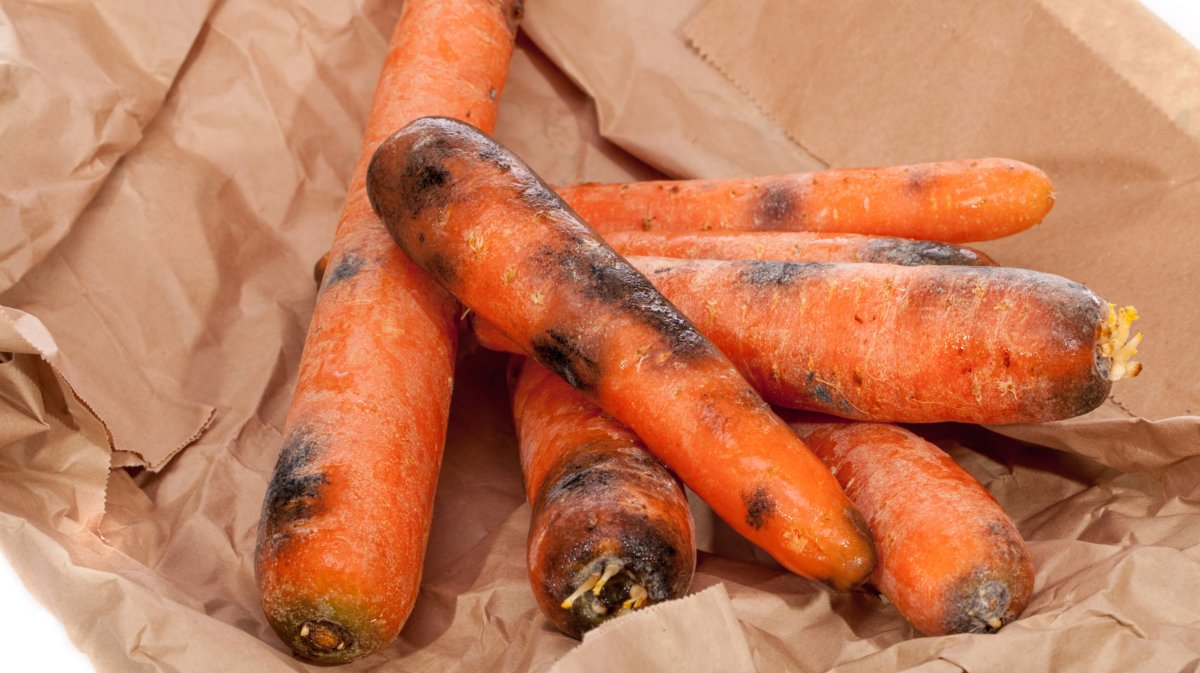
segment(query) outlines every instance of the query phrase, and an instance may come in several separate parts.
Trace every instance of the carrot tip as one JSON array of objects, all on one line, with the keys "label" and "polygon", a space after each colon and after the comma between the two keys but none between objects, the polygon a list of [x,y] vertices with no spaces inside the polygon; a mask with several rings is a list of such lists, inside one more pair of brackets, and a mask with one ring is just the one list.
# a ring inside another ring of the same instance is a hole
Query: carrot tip
[{"label": "carrot tip", "polygon": [[1118,310],[1111,302],[1108,306],[1108,316],[1101,328],[1100,354],[1110,359],[1110,370],[1108,379],[1113,382],[1136,376],[1142,371],[1142,363],[1130,360],[1136,353],[1143,336],[1141,332],[1131,337],[1130,332],[1131,323],[1139,318],[1136,309],[1131,306],[1123,307]]}]

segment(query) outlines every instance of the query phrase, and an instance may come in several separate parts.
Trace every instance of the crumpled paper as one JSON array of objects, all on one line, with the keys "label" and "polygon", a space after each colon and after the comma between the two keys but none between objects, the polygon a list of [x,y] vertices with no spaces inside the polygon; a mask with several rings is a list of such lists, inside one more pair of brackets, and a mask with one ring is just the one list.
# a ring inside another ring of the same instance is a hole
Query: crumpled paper
[{"label": "crumpled paper", "polygon": [[[524,556],[528,522],[503,378],[505,357],[463,345],[421,596],[397,642],[346,671],[585,671],[619,661],[648,670],[778,670],[1181,670],[1200,660],[1200,608],[1190,599],[1200,587],[1200,425],[1191,413],[1189,277],[1170,265],[1196,241],[1185,206],[1195,186],[1190,144],[1171,148],[1194,106],[1195,53],[1165,39],[1162,25],[1114,0],[1083,13],[1064,0],[1006,6],[941,3],[938,26],[910,25],[933,10],[922,3],[828,3],[806,16],[810,3],[783,3],[712,23],[734,4],[723,0],[603,1],[530,0],[495,134],[552,182],[734,175],[993,154],[1012,155],[1045,166],[1059,187],[1059,204],[1043,225],[987,249],[999,258],[1097,282],[1104,295],[1143,309],[1147,368],[1140,380],[1118,384],[1116,403],[1066,423],[995,430],[951,424],[915,428],[954,456],[989,488],[1027,536],[1038,567],[1035,594],[1023,618],[991,636],[919,637],[884,599],[867,590],[839,593],[786,572],[692,499],[701,551],[692,596],[613,622],[577,642],[558,634],[540,615],[529,591]],[[12,233],[0,263],[0,548],[100,671],[313,671],[286,651],[259,611],[251,567],[255,533],[315,294],[311,266],[330,243],[398,5],[377,0],[337,3],[232,0],[104,8],[63,0],[35,4],[0,0],[1,68],[5,81],[22,83],[19,97],[0,98],[7,152],[0,159],[0,221]],[[895,131],[934,98],[928,86],[974,57],[997,68],[1013,60],[1004,87],[979,85],[966,105],[978,124],[1018,84],[1035,112],[1026,119],[1027,145],[999,143],[928,113],[924,136]],[[800,133],[766,93],[835,82],[841,76],[850,102],[815,117],[820,134]],[[1064,108],[1082,88],[1109,93],[1106,107],[1064,128]],[[772,7],[812,18],[809,37],[778,51],[771,31],[800,30]],[[905,51],[885,59],[877,28],[893,46],[913,50],[931,44],[954,56],[904,65]],[[793,74],[790,59],[837,37],[840,51]],[[970,12],[1016,29],[979,39]],[[885,96],[870,127],[858,127],[871,96]],[[860,49],[877,59],[849,73],[841,66]],[[770,68],[752,69],[759,52],[775,55]],[[739,49],[728,50],[752,28],[762,34]]]}]

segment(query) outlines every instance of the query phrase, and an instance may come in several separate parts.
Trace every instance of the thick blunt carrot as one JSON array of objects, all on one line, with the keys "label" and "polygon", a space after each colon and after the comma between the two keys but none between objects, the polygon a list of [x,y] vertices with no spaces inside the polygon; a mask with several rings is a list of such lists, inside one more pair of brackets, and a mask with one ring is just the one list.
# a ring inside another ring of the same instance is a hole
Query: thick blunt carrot
[{"label": "thick blunt carrot", "polygon": [[995,266],[994,261],[983,252],[966,247],[937,242],[893,237],[803,232],[706,231],[702,232],[612,232],[603,237],[622,256],[651,256],[692,259],[734,259],[809,262],[855,262],[912,265],[932,265]]},{"label": "thick blunt carrot", "polygon": [[522,349],[590,397],[629,427],[732,527],[796,573],[846,588],[857,584],[868,576],[874,563],[869,533],[831,474],[740,376],[732,364],[654,289],[652,285],[600,239],[520,159],[472,127],[449,119],[432,118],[416,121],[380,145],[366,179],[372,202],[400,246],[465,304],[503,330]]},{"label": "thick blunt carrot", "polygon": [[322,664],[342,663],[369,654],[393,640],[410,614],[417,593],[446,430],[456,346],[456,302],[399,251],[371,209],[363,187],[368,160],[381,139],[413,119],[426,114],[455,115],[489,129],[495,121],[497,99],[503,87],[520,9],[520,1],[464,0],[457,2],[406,0],[393,35],[368,120],[362,150],[336,232],[329,263],[308,332],[295,391],[284,430],[284,443],[265,497],[255,556],[256,579],[264,613],[279,637],[300,657]]},{"label": "thick blunt carrot", "polygon": [[[1107,397],[1113,381],[1136,375],[1142,367],[1131,359],[1142,336],[1130,334],[1129,326],[1137,316],[1131,307],[1116,311],[1084,286],[1050,274],[1012,268],[696,260],[632,257],[628,260],[737,365],[763,398],[773,404],[861,420],[918,423],[948,421],[994,424],[1029,423],[1070,418],[1094,409]],[[515,343],[475,315],[470,321],[479,344],[498,351],[520,352]]]},{"label": "thick blunt carrot", "polygon": [[1019,617],[1034,588],[1034,562],[1018,529],[987,490],[943,451],[911,432],[894,425],[856,422],[810,422],[792,422],[792,427],[828,465],[865,517],[873,532],[879,556],[872,582],[916,629],[926,635],[993,632]]},{"label": "thick blunt carrot", "polygon": [[1129,361],[1141,336],[1130,337],[1128,326],[1137,314],[1128,308],[1118,313],[1085,286],[1051,274],[1015,268],[691,260],[633,258],[636,267],[735,362],[763,397],[773,404],[861,420],[920,423],[950,421],[990,424],[1032,423],[1074,417],[1098,407],[1108,395],[1112,382],[1138,373],[1141,365]]},{"label": "thick blunt carrot", "polygon": [[990,240],[1017,233],[1041,221],[1054,204],[1054,192],[1050,180],[1041,170],[1021,162],[996,157],[888,167],[830,170],[810,173],[714,180],[652,181],[624,184],[589,183],[555,188],[571,207],[604,235],[614,231],[778,230],[870,234],[957,243]]},{"label": "thick blunt carrot", "polygon": [[684,595],[690,586],[696,560],[693,522],[684,491],[676,478],[652,455],[632,431],[535,361],[516,357],[510,371],[513,378],[513,410],[527,495],[532,513],[528,543],[528,568],[532,589],[542,612],[563,632],[576,638],[603,622],[630,611]]}]

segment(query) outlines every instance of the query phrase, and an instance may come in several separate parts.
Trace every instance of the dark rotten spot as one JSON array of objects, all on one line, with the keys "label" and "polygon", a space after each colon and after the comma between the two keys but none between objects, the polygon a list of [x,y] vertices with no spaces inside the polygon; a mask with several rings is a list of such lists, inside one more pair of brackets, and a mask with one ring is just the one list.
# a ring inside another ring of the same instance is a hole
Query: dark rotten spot
[{"label": "dark rotten spot", "polygon": [[352,252],[347,252],[339,261],[332,271],[327,274],[324,285],[326,289],[334,285],[348,280],[356,275],[362,268],[365,262],[363,259]]},{"label": "dark rotten spot", "polygon": [[874,263],[885,263],[908,266],[929,265],[980,266],[985,262],[972,251],[956,246],[944,243],[929,241],[920,241],[896,238],[878,238],[868,241],[859,254],[859,261]]},{"label": "dark rotten spot", "polygon": [[709,344],[689,320],[670,304],[646,278],[606,246],[588,246],[583,238],[573,240],[571,249],[555,255],[553,261],[567,282],[581,286],[586,297],[626,311],[651,328],[666,340],[674,354],[681,357],[691,357],[709,352]]},{"label": "dark rotten spot", "polygon": [[426,271],[446,287],[452,285],[458,280],[458,274],[450,258],[446,255],[440,252],[433,252],[428,255],[423,265]]},{"label": "dark rotten spot", "polygon": [[926,190],[934,181],[934,177],[930,175],[926,169],[922,167],[911,167],[907,173],[906,187],[909,193],[916,194]]},{"label": "dark rotten spot", "polygon": [[738,278],[749,284],[759,286],[781,286],[789,284],[797,277],[811,273],[812,269],[811,263],[768,261],[755,261],[742,262]]},{"label": "dark rotten spot", "polygon": [[773,515],[775,510],[775,503],[764,487],[760,485],[752,494],[743,498],[747,508],[746,523],[756,530],[761,530]]},{"label": "dark rotten spot", "polygon": [[544,365],[559,375],[573,387],[585,391],[593,388],[600,372],[598,362],[584,351],[579,344],[560,331],[551,329],[531,339],[532,354]]},{"label": "dark rotten spot", "polygon": [[314,438],[302,432],[295,432],[288,439],[281,450],[264,502],[264,523],[276,532],[283,531],[292,524],[310,517],[321,510],[321,487],[328,482],[323,473],[312,471],[311,465],[322,449]]},{"label": "dark rotten spot", "polygon": [[759,228],[772,229],[784,226],[793,216],[793,212],[798,210],[799,195],[795,188],[785,185],[768,185],[759,196],[755,205],[754,216],[755,223]]},{"label": "dark rotten spot", "polygon": [[1008,585],[1004,582],[995,579],[983,581],[973,575],[967,577],[954,588],[946,615],[944,627],[947,633],[995,633],[998,629],[990,623],[997,619],[1001,627],[1014,619],[1014,615],[1009,610],[1012,598]]}]

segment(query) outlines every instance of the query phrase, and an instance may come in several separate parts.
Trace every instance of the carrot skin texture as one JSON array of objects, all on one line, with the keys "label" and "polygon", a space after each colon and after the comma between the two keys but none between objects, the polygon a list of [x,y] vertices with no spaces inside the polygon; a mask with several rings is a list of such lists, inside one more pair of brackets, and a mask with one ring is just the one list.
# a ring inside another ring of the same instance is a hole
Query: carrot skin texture
[{"label": "carrot skin texture", "polygon": [[1019,617],[1034,590],[1034,563],[1020,532],[989,492],[942,450],[914,434],[895,425],[857,422],[792,422],[792,427],[829,466],[867,520],[875,537],[879,559],[871,581],[918,631],[927,636],[994,632]]},{"label": "carrot skin texture", "polygon": [[471,127],[446,119],[424,119],[407,126],[379,147],[367,176],[372,202],[400,246],[470,308],[501,328],[523,350],[583,392],[640,436],[648,447],[738,532],[757,544],[793,572],[846,588],[862,582],[873,568],[873,551],[864,524],[824,465],[803,446],[738,373],[733,365],[514,155]]},{"label": "carrot skin texture", "polygon": [[344,663],[375,651],[393,641],[410,614],[418,589],[448,417],[456,343],[457,303],[396,248],[370,207],[364,187],[369,158],[382,138],[412,119],[432,113],[461,116],[488,128],[494,124],[497,98],[502,91],[520,10],[520,1],[439,3],[426,0],[407,0],[394,31],[365,129],[363,145],[339,222],[304,347],[297,384],[284,430],[285,440],[264,501],[255,554],[255,573],[263,611],[278,636],[300,657],[321,664]]},{"label": "carrot skin texture", "polygon": [[[677,479],[650,453],[634,433],[540,364],[523,358],[513,358],[513,409],[528,500],[532,510],[528,547],[528,563],[531,586],[541,610],[559,630],[574,638],[627,610],[626,603],[640,607],[683,596],[690,585],[696,562],[694,527],[686,496]],[[605,579],[600,591],[586,590],[572,600],[580,586],[598,573]],[[606,568],[618,569],[606,578],[602,573]],[[571,607],[563,608],[564,600],[571,600]]]},{"label": "carrot skin texture", "polygon": [[[778,406],[819,412],[850,419],[886,422],[963,422],[987,424],[1028,423],[1062,419],[1084,414],[1103,402],[1111,388],[1109,359],[1100,353],[1100,333],[1106,310],[1104,302],[1084,286],[1050,274],[1012,268],[695,260],[631,257],[629,261],[729,357],[766,401]],[[499,332],[475,315],[470,322],[481,345],[503,351],[519,350]]]},{"label": "carrot skin texture", "polygon": [[904,237],[953,243],[990,240],[1017,233],[1041,221],[1055,202],[1052,183],[1042,170],[1021,162],[999,157],[886,167],[844,169],[733,179],[660,181],[620,184],[586,183],[555,188],[573,209],[605,235],[613,231],[663,231],[742,230],[832,232]]},{"label": "carrot skin texture", "polygon": [[767,261],[889,263],[909,266],[930,265],[994,266],[995,262],[980,250],[938,242],[893,237],[850,234],[828,234],[808,232],[714,231],[691,232],[681,231],[627,232],[608,233],[603,237],[622,256],[650,256],[692,259],[762,260]]}]

